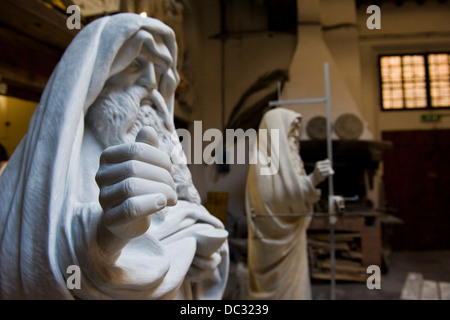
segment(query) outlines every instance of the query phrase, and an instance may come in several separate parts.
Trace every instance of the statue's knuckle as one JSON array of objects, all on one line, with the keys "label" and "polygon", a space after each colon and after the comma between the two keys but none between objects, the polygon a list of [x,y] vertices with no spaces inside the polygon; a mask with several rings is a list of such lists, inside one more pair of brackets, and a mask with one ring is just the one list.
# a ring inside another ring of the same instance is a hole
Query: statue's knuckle
[{"label": "statue's knuckle", "polygon": [[126,219],[129,220],[134,220],[139,214],[139,209],[136,203],[133,199],[128,199],[124,201],[123,206],[124,211]]},{"label": "statue's knuckle", "polygon": [[125,195],[132,195],[136,192],[137,188],[137,181],[133,178],[129,178],[124,181],[124,191]]},{"label": "statue's knuckle", "polygon": [[133,160],[131,160],[126,163],[126,172],[129,177],[135,177],[137,174],[138,170],[137,166],[137,162]]},{"label": "statue's knuckle", "polygon": [[131,143],[128,148],[128,152],[129,152],[131,158],[134,158],[136,155],[138,151],[138,145],[135,143]]},{"label": "statue's knuckle", "polygon": [[134,143],[130,145],[130,154],[132,159],[138,159],[143,156],[144,152],[144,146],[140,143]]},{"label": "statue's knuckle", "polygon": [[99,196],[99,200],[102,205],[108,200],[110,191],[109,193],[110,188],[108,187],[101,187],[100,189]]},{"label": "statue's knuckle", "polygon": [[102,172],[100,170],[96,173],[95,178],[95,180],[97,184],[100,184],[102,180]]}]

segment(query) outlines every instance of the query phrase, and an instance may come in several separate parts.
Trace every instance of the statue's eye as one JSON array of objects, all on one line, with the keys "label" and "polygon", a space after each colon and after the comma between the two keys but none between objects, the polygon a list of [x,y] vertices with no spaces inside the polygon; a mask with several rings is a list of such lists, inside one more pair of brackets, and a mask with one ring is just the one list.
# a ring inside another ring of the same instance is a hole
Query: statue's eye
[{"label": "statue's eye", "polygon": [[137,58],[133,60],[129,67],[133,70],[138,70],[143,67],[145,62],[143,57],[138,57]]},{"label": "statue's eye", "polygon": [[163,75],[166,71],[164,67],[158,64],[156,64],[155,67],[155,72],[157,83],[159,84]]}]

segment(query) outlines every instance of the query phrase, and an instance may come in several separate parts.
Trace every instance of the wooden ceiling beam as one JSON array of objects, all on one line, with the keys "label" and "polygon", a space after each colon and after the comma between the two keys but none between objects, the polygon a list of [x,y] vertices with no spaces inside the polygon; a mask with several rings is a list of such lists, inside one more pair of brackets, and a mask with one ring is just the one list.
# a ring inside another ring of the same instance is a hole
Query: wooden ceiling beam
[{"label": "wooden ceiling beam", "polygon": [[21,99],[31,101],[38,103],[40,100],[42,93],[42,88],[38,88],[31,86],[27,86],[26,84],[22,83],[18,83],[14,81],[10,80],[6,80],[8,81],[3,82],[7,84],[7,96]]},{"label": "wooden ceiling beam", "polygon": [[79,30],[75,29],[68,29],[66,25],[68,16],[50,8],[41,2],[36,0],[2,0],[0,3],[0,22],[19,33],[26,35],[36,40],[61,49],[65,49]]},{"label": "wooden ceiling beam", "polygon": [[26,35],[20,33],[0,23],[0,42],[2,45],[2,50],[9,50],[9,47],[18,48],[29,51],[31,55],[35,52],[40,55],[45,55],[55,60],[59,60],[63,53],[65,49],[56,48],[45,43],[41,41],[38,41]]},{"label": "wooden ceiling beam", "polygon": [[[21,83],[27,91],[30,88],[34,88],[33,91],[43,91],[44,88],[51,74],[63,53],[63,50],[48,46],[35,40],[0,25],[0,41],[2,48],[0,51],[0,73],[2,80],[10,87],[18,87]],[[13,91],[8,90],[7,95],[11,95]]]},{"label": "wooden ceiling beam", "polygon": [[34,101],[38,101],[51,74],[67,47],[79,30],[71,30],[66,27],[67,16],[56,10],[51,9],[38,0],[0,0],[0,47],[0,74],[2,81],[9,86],[6,95]]}]

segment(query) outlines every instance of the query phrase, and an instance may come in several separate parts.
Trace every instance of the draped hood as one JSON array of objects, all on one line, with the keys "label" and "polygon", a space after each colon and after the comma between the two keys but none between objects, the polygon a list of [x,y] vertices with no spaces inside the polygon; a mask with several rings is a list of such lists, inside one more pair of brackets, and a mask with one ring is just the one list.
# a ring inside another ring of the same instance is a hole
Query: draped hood
[{"label": "draped hood", "polygon": [[[299,127],[301,123],[301,115],[293,111],[282,108],[276,108],[267,112],[262,119],[259,128],[258,144],[255,144],[255,154],[258,154],[260,160],[250,165],[246,185],[246,206],[249,235],[249,250],[248,254],[250,297],[257,299],[302,299],[308,297],[309,280],[306,250],[306,230],[312,217],[305,216],[312,212],[313,205],[319,198],[318,192],[306,174],[299,152]],[[269,134],[261,134],[261,129],[272,130],[279,130],[279,139],[274,141]],[[273,171],[272,175],[261,174],[262,170],[270,160],[270,165],[279,169]]]},{"label": "draped hood", "polygon": [[[49,80],[30,123],[27,134],[16,149],[0,179],[0,298],[73,299],[73,294],[66,287],[66,264],[81,264],[84,289],[79,295],[83,298],[115,298],[127,297],[127,286],[122,287],[104,283],[95,283],[89,245],[94,230],[87,230],[96,222],[91,213],[101,209],[98,203],[84,204],[80,196],[77,176],[80,171],[80,152],[83,141],[84,127],[84,118],[89,107],[97,97],[107,79],[124,69],[139,53],[143,45],[158,47],[152,35],[157,34],[171,53],[173,64],[169,71],[177,84],[179,79],[176,69],[177,48],[173,31],[158,20],[141,17],[135,14],[124,13],[98,19],[84,27],[69,45]],[[186,270],[181,269],[172,284],[161,289],[159,294],[153,294],[171,269],[170,255],[161,243],[163,237],[168,238],[171,234],[162,234],[161,238],[147,237],[151,249],[147,254],[160,259],[161,263],[153,274],[154,279],[134,292],[131,297],[147,298],[172,296],[180,286]],[[181,212],[173,217],[180,226],[170,229],[174,233],[201,220],[213,227],[224,227],[200,205],[186,202],[175,206],[173,210]],[[171,94],[164,95],[168,109],[168,122],[173,123],[174,94],[175,88],[170,86],[166,88]],[[192,237],[186,240],[187,269],[195,251],[195,242]],[[220,296],[227,275],[223,275],[219,289],[214,297]],[[224,257],[222,271],[227,270],[227,261]],[[135,280],[140,281],[136,279],[126,279],[127,285]],[[87,208],[75,213],[80,206]],[[139,241],[129,247],[137,248]]]}]

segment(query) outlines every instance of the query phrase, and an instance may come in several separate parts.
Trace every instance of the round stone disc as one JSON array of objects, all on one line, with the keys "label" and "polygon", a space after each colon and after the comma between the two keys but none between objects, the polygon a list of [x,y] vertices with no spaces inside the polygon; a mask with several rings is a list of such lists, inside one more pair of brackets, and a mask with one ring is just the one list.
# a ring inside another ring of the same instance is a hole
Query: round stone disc
[{"label": "round stone disc", "polygon": [[325,140],[327,137],[327,124],[326,117],[322,116],[318,116],[311,118],[308,122],[306,127],[306,131],[309,137],[313,140]]},{"label": "round stone disc", "polygon": [[363,131],[363,123],[360,118],[353,114],[347,113],[348,114],[343,114],[337,118],[335,122],[334,129],[339,138],[346,140],[356,140],[362,135]]}]

